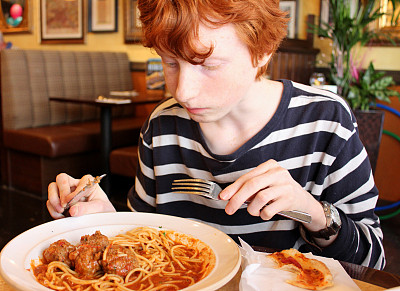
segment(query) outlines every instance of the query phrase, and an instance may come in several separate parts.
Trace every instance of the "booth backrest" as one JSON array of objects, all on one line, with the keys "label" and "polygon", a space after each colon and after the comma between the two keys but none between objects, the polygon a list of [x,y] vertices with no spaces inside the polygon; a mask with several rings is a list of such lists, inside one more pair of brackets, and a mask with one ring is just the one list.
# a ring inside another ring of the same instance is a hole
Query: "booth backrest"
[{"label": "booth backrest", "polygon": [[[93,106],[55,102],[49,102],[49,97],[64,97],[93,98],[97,96],[107,94],[113,90],[132,90],[132,82],[130,70],[130,63],[126,53],[114,52],[55,51],[39,50],[26,50],[18,49],[1,51],[1,85],[2,107],[3,129],[13,129],[30,128],[86,121],[97,119],[100,111]],[[132,114],[132,107],[123,107],[113,111],[113,115],[120,116],[127,116]]]}]

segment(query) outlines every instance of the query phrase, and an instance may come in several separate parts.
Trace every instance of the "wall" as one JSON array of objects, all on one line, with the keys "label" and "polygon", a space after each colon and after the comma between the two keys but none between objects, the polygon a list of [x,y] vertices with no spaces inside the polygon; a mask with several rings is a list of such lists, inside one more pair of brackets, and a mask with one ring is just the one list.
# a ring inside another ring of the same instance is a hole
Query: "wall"
[{"label": "wall", "polygon": [[[118,32],[112,33],[86,33],[86,43],[81,45],[40,45],[40,39],[39,4],[41,0],[31,0],[31,18],[33,25],[31,34],[7,34],[4,36],[6,41],[11,41],[16,47],[23,48],[86,50],[97,51],[95,50],[118,51],[126,51],[132,61],[139,62],[144,62],[149,58],[156,56],[150,50],[139,45],[125,44],[123,32],[123,8],[122,6],[123,0],[119,0]],[[400,70],[400,47],[375,47],[367,49],[367,56],[364,63],[367,65],[372,59],[377,70]],[[319,15],[320,7],[320,0],[297,0],[297,34],[299,38],[305,39],[307,30],[306,19],[308,14]],[[329,40],[325,40],[315,37],[315,47],[320,49],[321,51],[317,58],[317,66],[327,67],[329,61],[331,48]],[[315,21],[318,22],[318,16]]]},{"label": "wall", "polygon": [[[375,181],[380,193],[380,198],[389,201],[400,201],[400,181],[399,177],[400,157],[400,142],[395,138],[386,134],[382,135],[377,164],[375,172]],[[384,124],[383,128],[388,131],[400,137],[400,118],[395,114],[389,111],[383,110],[385,111]],[[400,112],[400,100],[392,96],[390,104],[382,103],[392,108],[398,112]],[[400,92],[400,85],[393,88]]]},{"label": "wall", "polygon": [[[361,49],[356,53],[360,56],[366,55],[363,63],[363,67],[366,68],[370,61],[374,61],[374,65],[377,70],[400,71],[400,47],[370,47]],[[311,14],[317,15],[315,24],[319,23],[320,0],[296,0],[299,6],[298,13],[299,22],[298,23],[298,34],[299,38],[305,38],[307,27],[305,23],[306,15]],[[319,38],[318,36],[315,36],[314,41],[314,46],[320,49],[320,53],[317,57],[317,66],[322,67],[327,67],[330,60],[331,50],[331,41],[326,39]]]},{"label": "wall", "polygon": [[[123,0],[118,0],[118,32],[102,33],[97,33],[87,32],[85,36],[85,43],[83,44],[44,45],[40,44],[40,0],[30,0],[30,20],[32,24],[31,29],[31,33],[22,33],[4,34],[4,38],[6,42],[11,41],[15,47],[21,48],[65,50],[76,50],[99,51],[123,51],[127,52],[131,61],[143,62],[150,58],[157,56],[148,49],[140,45],[128,44],[124,44],[123,7]],[[87,5],[85,5],[84,21],[87,26]]]},{"label": "wall", "polygon": [[[5,41],[11,41],[15,46],[20,48],[74,50],[105,51],[126,51],[133,62],[144,62],[149,58],[157,56],[150,50],[139,45],[125,44],[123,30],[123,11],[122,6],[123,0],[119,0],[118,28],[118,32],[110,33],[86,33],[86,43],[81,45],[40,45],[40,39],[39,4],[40,0],[31,0],[31,8],[32,32],[28,34],[4,34]],[[398,161],[398,152],[399,143],[387,136],[383,136],[376,173],[376,179],[378,187],[381,191],[381,197],[388,200],[398,200],[399,179],[397,179],[398,169],[394,167],[393,153],[397,154],[395,161]],[[367,56],[363,64],[368,64],[370,60],[374,61],[376,69],[383,70],[400,71],[400,47],[374,47],[361,50],[360,54],[367,51]],[[297,34],[299,39],[305,39],[307,31],[306,18],[308,14],[319,15],[320,5],[320,0],[297,0]],[[314,41],[314,46],[322,51],[317,58],[319,61],[318,66],[326,67],[330,57],[331,46],[329,40],[321,39],[315,36]],[[387,114],[385,120],[385,129],[392,130],[398,134],[395,130],[399,127],[398,119]],[[133,77],[135,88],[141,88],[140,86],[144,84],[144,77],[143,73],[137,72],[133,72]],[[399,102],[395,100],[390,106],[399,106]],[[151,108],[146,108],[143,114],[150,112]],[[316,23],[318,23],[318,17],[316,17]]]}]

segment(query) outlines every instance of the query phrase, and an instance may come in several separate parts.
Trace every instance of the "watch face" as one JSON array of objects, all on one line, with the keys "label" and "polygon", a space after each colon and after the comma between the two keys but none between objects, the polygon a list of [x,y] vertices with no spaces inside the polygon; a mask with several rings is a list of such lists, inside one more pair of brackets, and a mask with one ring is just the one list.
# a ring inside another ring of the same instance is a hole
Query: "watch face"
[{"label": "watch face", "polygon": [[339,213],[337,209],[332,205],[331,208],[331,212],[333,223],[336,223],[337,225],[341,226],[341,221]]}]

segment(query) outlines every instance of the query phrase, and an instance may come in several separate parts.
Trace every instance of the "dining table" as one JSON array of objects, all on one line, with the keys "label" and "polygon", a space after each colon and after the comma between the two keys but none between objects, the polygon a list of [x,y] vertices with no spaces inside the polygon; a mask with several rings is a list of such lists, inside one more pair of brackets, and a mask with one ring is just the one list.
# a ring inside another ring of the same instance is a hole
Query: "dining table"
[{"label": "dining table", "polygon": [[[381,271],[372,269],[363,274],[359,273],[357,277],[359,279],[353,278],[353,280],[359,288],[363,291],[377,291],[384,290],[395,287],[400,286],[400,277]],[[232,279],[225,285],[216,291],[235,291],[239,290],[239,284],[242,271],[241,268]],[[9,284],[0,276],[0,291],[20,291],[13,287]],[[387,279],[388,277],[390,281],[384,282],[383,280]]]},{"label": "dining table", "polygon": [[[358,287],[363,291],[376,291],[385,290],[396,287],[400,286],[400,276],[387,272],[347,262],[339,261],[344,269],[353,280]],[[227,283],[222,287],[218,288],[217,291],[239,291],[239,284],[242,272],[240,267],[235,276]],[[0,291],[19,291],[13,287],[9,284],[0,276]],[[270,253],[271,251],[270,249],[262,247],[252,247],[256,251]]]},{"label": "dining table", "polygon": [[[166,97],[162,94],[161,94],[159,90],[152,91],[148,90],[147,92],[133,92],[136,94],[122,94],[129,91],[121,91],[121,95],[115,94],[107,94],[99,96],[95,96],[88,98],[84,98],[77,96],[50,96],[48,101],[69,103],[76,104],[82,104],[100,107],[100,123],[101,145],[100,143],[101,154],[102,170],[104,174],[109,174],[110,172],[109,158],[112,146],[112,109],[116,107],[125,106],[134,106],[146,104],[157,103]],[[109,178],[106,177],[102,183],[102,187],[108,194],[109,190]]]}]

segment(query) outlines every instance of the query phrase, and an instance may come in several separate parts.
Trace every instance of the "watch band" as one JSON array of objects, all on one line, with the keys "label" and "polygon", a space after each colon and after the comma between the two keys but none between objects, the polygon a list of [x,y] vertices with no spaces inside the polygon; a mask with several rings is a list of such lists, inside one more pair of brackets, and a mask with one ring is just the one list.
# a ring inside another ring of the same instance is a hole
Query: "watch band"
[{"label": "watch band", "polygon": [[334,206],[329,203],[325,201],[320,201],[321,204],[323,208],[326,218],[327,223],[325,228],[319,231],[309,231],[312,237],[317,238],[323,238],[327,240],[333,235],[337,234],[341,227],[341,222],[339,214],[337,210]]}]

